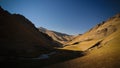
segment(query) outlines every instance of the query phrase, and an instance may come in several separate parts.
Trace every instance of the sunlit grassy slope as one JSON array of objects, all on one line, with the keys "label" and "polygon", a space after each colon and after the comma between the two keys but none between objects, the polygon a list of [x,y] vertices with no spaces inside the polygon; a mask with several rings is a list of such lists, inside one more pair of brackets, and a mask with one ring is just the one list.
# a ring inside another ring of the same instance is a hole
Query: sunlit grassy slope
[{"label": "sunlit grassy slope", "polygon": [[[111,20],[108,20],[108,24],[107,22],[105,26],[104,24],[102,27],[104,26],[104,27],[109,25],[111,24],[115,26],[117,30],[109,35],[105,37],[100,38],[99,40],[102,39],[101,43],[100,44],[101,47],[99,48],[95,48],[95,47],[91,50],[86,52],[87,54],[85,56],[70,60],[65,62],[52,65],[48,67],[45,68],[120,68],[120,43],[119,45],[120,41],[120,20],[119,18],[115,18]],[[95,40],[92,43],[92,39],[91,41],[87,41],[89,42],[85,41],[80,43],[78,43],[73,46],[69,46],[63,49],[69,49],[78,50],[82,48],[80,47],[86,47],[84,48],[88,47],[86,48],[90,47],[88,46],[94,44]],[[75,46],[77,47],[74,47]]]},{"label": "sunlit grassy slope", "polygon": [[76,51],[85,51],[86,50],[95,44],[97,44],[95,43],[101,40],[102,39],[96,39],[94,40],[88,41],[78,42],[80,43],[73,45],[75,44],[68,46],[67,46],[61,49],[73,50]]},{"label": "sunlit grassy slope", "polygon": [[[72,67],[77,68],[119,68],[120,66],[120,43],[119,45],[120,39],[120,32],[119,34],[120,30],[119,32],[117,32],[113,34],[107,38],[104,40],[107,41],[112,36],[116,36],[116,37],[112,39],[105,43],[107,44],[104,44],[104,46],[98,49],[95,49],[90,52],[85,56],[79,58],[64,62],[65,63],[56,64],[52,66],[48,67],[51,68],[58,68],[56,67],[63,68],[74,68]],[[116,35],[117,33],[117,37]]]},{"label": "sunlit grassy slope", "polygon": [[[94,27],[88,31],[86,32],[82,35],[77,37],[71,41],[66,44],[69,45],[65,47],[62,49],[75,50],[79,50],[84,51],[96,44],[97,42],[101,41],[101,42],[110,35],[118,30],[119,30],[120,25],[119,27],[120,23],[120,16],[119,18],[120,15],[118,14],[110,18],[106,21],[101,22],[103,23],[98,24]],[[112,38],[114,37],[113,35]]]}]

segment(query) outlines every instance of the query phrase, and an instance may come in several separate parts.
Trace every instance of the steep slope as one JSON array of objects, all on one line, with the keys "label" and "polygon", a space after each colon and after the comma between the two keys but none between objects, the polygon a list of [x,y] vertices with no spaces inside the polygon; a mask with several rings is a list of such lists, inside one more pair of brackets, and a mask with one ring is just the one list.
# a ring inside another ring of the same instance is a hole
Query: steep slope
[{"label": "steep slope", "polygon": [[[116,31],[109,33],[111,34],[107,33],[108,34],[110,34],[105,36],[107,37],[102,37],[105,39],[101,39],[103,40],[98,44],[99,45],[94,47],[90,50],[85,52],[86,54],[87,55],[76,59],[75,59],[61,63],[55,64],[48,67],[44,67],[47,68],[58,68],[56,67],[64,68],[74,68],[72,67],[77,68],[119,68],[120,66],[120,44],[119,46],[120,38],[120,14],[119,14],[115,16],[106,21],[107,22],[103,24],[105,25],[99,26],[100,27],[97,29],[93,29],[97,31],[99,29],[99,30],[109,26],[110,25],[116,26],[115,27]],[[89,43],[88,45],[86,41],[86,45],[79,44],[78,47],[79,45],[84,46],[89,45]],[[100,37],[102,36],[98,37],[96,38],[102,38]],[[86,32],[86,34],[88,33],[90,32]],[[109,29],[108,27],[107,29]]]},{"label": "steep slope", "polygon": [[5,58],[12,57],[33,57],[38,56],[38,55],[48,51],[53,50],[53,47],[58,45],[60,44],[52,40],[52,38],[51,38],[47,35],[41,32],[39,32],[39,30],[27,19],[23,16],[18,14],[11,14],[8,12],[4,10],[0,7],[0,32],[1,30],[0,35],[0,58],[5,57],[3,58],[7,57]]},{"label": "steep slope", "polygon": [[91,29],[85,33],[81,36],[79,36],[74,39],[67,44],[71,46],[68,46],[64,49],[76,50],[80,50],[84,51],[88,49],[93,46],[99,42],[100,42],[110,35],[118,30],[117,27],[119,23],[120,19],[119,15],[120,16],[119,14],[118,14],[114,16],[109,19],[108,20],[96,25],[96,26]]},{"label": "steep slope", "polygon": [[49,30],[45,28],[41,27],[37,29],[39,29],[39,31],[40,31],[47,34],[48,35],[56,41],[60,42],[60,43],[64,44],[69,41],[71,41],[75,36],[62,33],[50,30]]}]

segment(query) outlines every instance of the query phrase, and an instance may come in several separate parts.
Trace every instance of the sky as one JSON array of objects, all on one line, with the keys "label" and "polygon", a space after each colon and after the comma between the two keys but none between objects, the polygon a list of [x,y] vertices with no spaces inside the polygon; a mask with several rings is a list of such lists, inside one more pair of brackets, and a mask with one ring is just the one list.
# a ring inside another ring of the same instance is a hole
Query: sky
[{"label": "sky", "polygon": [[73,35],[80,34],[81,34],[87,31],[94,26],[99,23],[106,20],[110,17],[114,16],[115,14],[120,13],[120,0],[0,0],[0,6],[1,6],[6,10],[13,14],[14,13],[23,15],[28,19],[37,27],[42,27],[47,28],[47,29],[56,31]]}]

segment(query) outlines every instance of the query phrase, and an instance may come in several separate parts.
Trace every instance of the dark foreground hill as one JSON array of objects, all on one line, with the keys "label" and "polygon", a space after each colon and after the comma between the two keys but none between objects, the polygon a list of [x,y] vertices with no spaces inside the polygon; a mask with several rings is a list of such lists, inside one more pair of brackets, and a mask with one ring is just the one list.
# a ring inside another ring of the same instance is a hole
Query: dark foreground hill
[{"label": "dark foreground hill", "polygon": [[28,19],[23,16],[19,14],[11,14],[7,11],[3,10],[0,6],[0,61],[5,59],[6,58],[26,57],[34,57],[47,52],[53,50],[53,46],[54,47],[62,45],[57,42],[53,41],[53,39],[47,35],[41,32],[39,32],[39,31],[34,25],[33,23],[28,20]]}]

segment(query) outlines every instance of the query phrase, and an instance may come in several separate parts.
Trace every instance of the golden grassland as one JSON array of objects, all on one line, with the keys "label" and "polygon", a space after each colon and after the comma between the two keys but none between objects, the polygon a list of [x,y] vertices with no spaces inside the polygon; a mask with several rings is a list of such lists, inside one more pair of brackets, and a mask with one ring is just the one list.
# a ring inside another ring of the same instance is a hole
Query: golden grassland
[{"label": "golden grassland", "polygon": [[120,31],[118,31],[114,33],[109,36],[102,41],[102,43],[105,43],[100,45],[102,45],[102,47],[98,49],[95,49],[91,51],[85,56],[71,60],[67,61],[63,63],[55,64],[51,66],[45,68],[58,68],[56,67],[63,68],[74,68],[72,67],[77,68],[119,68],[120,66],[120,43],[119,45],[120,39]]}]

